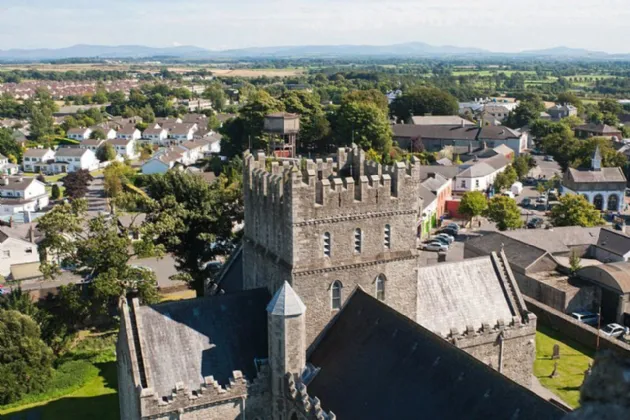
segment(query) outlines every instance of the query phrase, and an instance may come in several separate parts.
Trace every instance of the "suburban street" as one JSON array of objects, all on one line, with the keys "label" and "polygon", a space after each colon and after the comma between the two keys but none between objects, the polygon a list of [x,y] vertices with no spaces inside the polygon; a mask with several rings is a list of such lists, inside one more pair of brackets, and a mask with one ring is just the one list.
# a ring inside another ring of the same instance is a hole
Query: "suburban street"
[{"label": "suburban street", "polygon": [[107,206],[104,189],[104,179],[103,174],[95,177],[91,184],[89,185],[88,190],[86,197],[88,204],[88,212],[91,216],[95,216],[102,212],[104,212],[107,210]]}]

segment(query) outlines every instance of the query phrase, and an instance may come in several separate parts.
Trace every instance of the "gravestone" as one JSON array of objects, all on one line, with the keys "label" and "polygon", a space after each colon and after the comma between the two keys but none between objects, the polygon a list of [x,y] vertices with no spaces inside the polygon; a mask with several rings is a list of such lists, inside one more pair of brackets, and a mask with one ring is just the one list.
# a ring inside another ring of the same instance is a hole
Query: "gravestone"
[{"label": "gravestone", "polygon": [[558,344],[555,344],[553,347],[552,361],[553,360],[561,359],[560,358],[560,349]]}]

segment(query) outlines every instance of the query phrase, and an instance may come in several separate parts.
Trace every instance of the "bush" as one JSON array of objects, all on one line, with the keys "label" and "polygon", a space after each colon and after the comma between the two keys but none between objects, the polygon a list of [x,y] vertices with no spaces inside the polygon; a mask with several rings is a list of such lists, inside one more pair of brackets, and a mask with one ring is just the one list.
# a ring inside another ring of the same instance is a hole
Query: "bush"
[{"label": "bush", "polygon": [[57,200],[61,198],[61,192],[60,188],[57,184],[53,184],[51,192],[51,197],[53,200]]}]

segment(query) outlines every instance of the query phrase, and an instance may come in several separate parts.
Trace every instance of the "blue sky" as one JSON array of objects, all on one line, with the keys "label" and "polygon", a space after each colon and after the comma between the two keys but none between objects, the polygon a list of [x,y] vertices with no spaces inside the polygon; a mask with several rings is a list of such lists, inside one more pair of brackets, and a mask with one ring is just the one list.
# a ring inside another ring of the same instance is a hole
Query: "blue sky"
[{"label": "blue sky", "polygon": [[111,45],[136,44],[153,46],[194,45],[211,49],[220,49],[263,46],[319,44],[387,44],[414,41],[420,41],[435,45],[473,46],[496,51],[516,51],[551,47],[560,45],[612,52],[630,52],[630,1],[624,0],[231,0],[61,0],[0,0],[0,49],[21,48],[57,48],[81,43]]}]

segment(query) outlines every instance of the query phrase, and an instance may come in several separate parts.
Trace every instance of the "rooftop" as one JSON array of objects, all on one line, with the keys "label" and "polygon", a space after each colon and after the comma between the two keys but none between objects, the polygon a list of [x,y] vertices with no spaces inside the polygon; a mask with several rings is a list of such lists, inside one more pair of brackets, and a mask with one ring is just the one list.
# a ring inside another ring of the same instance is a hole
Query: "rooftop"
[{"label": "rooftop", "polygon": [[622,169],[617,167],[604,167],[599,170],[579,169],[569,168],[567,174],[572,181],[578,183],[601,183],[605,182],[626,183],[626,178]]}]

